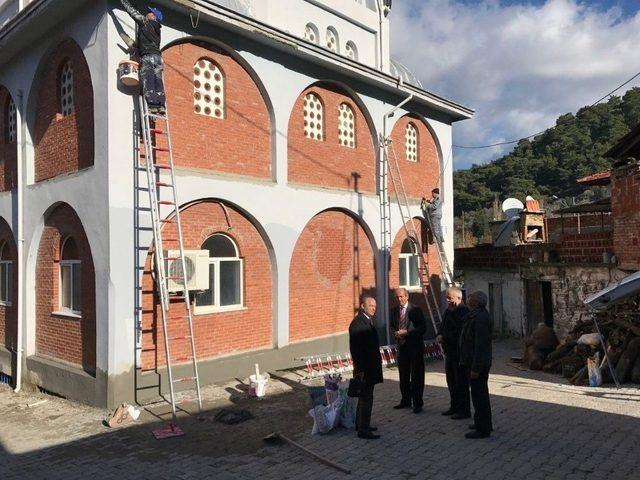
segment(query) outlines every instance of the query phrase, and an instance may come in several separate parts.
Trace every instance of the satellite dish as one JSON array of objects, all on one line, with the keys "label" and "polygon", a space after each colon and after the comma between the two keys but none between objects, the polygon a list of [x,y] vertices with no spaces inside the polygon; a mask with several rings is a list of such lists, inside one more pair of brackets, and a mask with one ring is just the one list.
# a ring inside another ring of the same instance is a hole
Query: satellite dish
[{"label": "satellite dish", "polygon": [[531,195],[527,195],[525,200],[527,201],[531,201],[535,200]]},{"label": "satellite dish", "polygon": [[502,210],[508,218],[512,218],[520,214],[520,213],[524,208],[524,204],[519,200],[515,198],[507,198],[502,204]]}]

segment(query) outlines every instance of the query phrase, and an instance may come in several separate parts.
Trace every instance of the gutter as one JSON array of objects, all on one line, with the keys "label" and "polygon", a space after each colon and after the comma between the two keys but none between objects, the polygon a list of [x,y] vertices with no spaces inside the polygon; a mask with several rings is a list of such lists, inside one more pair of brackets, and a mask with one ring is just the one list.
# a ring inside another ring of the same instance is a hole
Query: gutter
[{"label": "gutter", "polygon": [[19,142],[20,146],[16,169],[17,183],[17,255],[18,279],[16,315],[17,319],[16,342],[16,363],[15,386],[14,391],[19,392],[21,388],[22,372],[23,336],[24,296],[24,287],[23,283],[24,275],[23,261],[24,257],[24,209],[23,205],[24,193],[23,163],[26,158],[26,123],[24,94],[22,90],[18,90],[19,108],[16,109],[19,120]]}]

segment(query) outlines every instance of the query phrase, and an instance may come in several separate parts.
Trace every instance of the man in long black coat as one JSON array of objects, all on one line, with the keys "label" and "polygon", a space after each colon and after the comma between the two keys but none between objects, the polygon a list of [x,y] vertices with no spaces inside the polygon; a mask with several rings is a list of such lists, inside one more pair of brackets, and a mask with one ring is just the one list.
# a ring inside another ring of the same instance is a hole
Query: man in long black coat
[{"label": "man in long black coat", "polygon": [[470,426],[474,431],[466,434],[466,438],[484,438],[489,437],[492,427],[492,418],[488,386],[488,378],[492,360],[492,320],[486,308],[488,301],[487,297],[483,292],[475,291],[469,297],[468,305],[471,310],[467,317],[460,336],[460,364],[468,370],[472,401],[474,408],[474,424]]},{"label": "man in long black coat", "polygon": [[349,331],[350,352],[354,367],[354,378],[362,376],[366,385],[363,395],[359,396],[356,415],[356,426],[358,437],[368,439],[376,439],[381,436],[373,433],[374,428],[370,424],[373,401],[373,393],[375,385],[383,382],[382,365],[379,349],[379,340],[377,331],[373,321],[376,310],[376,301],[373,297],[365,296],[362,301],[360,310],[350,324]]},{"label": "man in long black coat", "polygon": [[390,326],[398,345],[398,364],[401,399],[400,403],[393,407],[397,409],[408,408],[413,402],[413,413],[421,413],[423,406],[424,378],[425,374],[424,359],[424,336],[426,329],[426,320],[423,312],[419,307],[410,303],[407,289],[401,288],[395,290],[395,296],[399,304],[390,311]]},{"label": "man in long black coat", "polygon": [[469,309],[462,301],[462,292],[457,287],[449,287],[446,292],[447,308],[443,315],[442,322],[439,327],[436,339],[441,345],[445,354],[445,366],[446,380],[450,395],[450,408],[441,414],[450,415],[452,419],[459,419],[470,418],[470,403],[468,373],[465,368],[460,366],[459,351],[459,342],[465,316],[469,313]]}]

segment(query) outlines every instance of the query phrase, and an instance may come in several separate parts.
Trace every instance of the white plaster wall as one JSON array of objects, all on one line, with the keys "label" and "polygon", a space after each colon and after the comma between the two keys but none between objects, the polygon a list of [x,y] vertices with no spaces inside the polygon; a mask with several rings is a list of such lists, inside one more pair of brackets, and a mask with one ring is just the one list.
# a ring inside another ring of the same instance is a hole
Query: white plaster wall
[{"label": "white plaster wall", "polygon": [[[479,290],[489,295],[489,283],[498,284],[502,286],[502,316],[505,327],[505,333],[520,337],[525,333],[525,318],[526,314],[524,307],[522,286],[522,281],[518,272],[503,272],[491,270],[470,270],[465,269],[464,284],[467,295],[474,291]],[[499,331],[499,326],[494,324],[494,331]]]},{"label": "white plaster wall", "polygon": [[[96,366],[98,370],[106,370],[107,296],[100,293],[107,290],[106,274],[108,267],[106,262],[109,242],[106,234],[108,227],[105,183],[107,159],[106,126],[106,85],[103,81],[106,77],[104,17],[100,8],[80,8],[77,16],[57,26],[42,37],[41,41],[32,44],[10,63],[3,65],[0,71],[0,83],[6,86],[18,103],[18,92],[23,91],[24,103],[18,106],[21,116],[28,118],[29,124],[26,134],[26,158],[21,158],[27,182],[24,195],[24,232],[25,264],[20,267],[24,269],[24,314],[23,323],[24,333],[22,346],[27,356],[35,353],[35,272],[38,247],[43,226],[45,212],[57,202],[65,202],[74,208],[82,222],[91,248],[96,274],[96,335],[97,339]],[[35,184],[32,180],[34,155],[32,132],[37,92],[34,79],[41,61],[65,38],[73,38],[83,50],[92,78],[95,112],[94,123],[95,145],[94,166],[74,174],[62,176]],[[5,192],[0,195],[0,213],[10,224],[15,234],[17,230],[15,192]]]}]

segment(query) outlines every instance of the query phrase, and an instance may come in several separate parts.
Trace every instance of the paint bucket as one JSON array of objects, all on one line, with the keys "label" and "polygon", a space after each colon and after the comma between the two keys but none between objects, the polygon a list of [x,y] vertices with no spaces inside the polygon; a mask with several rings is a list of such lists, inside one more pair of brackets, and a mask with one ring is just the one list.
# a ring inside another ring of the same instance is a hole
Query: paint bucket
[{"label": "paint bucket", "polygon": [[139,85],[139,63],[129,60],[124,60],[119,63],[118,70],[118,74],[120,81],[124,86],[129,87],[134,87]]},{"label": "paint bucket", "polygon": [[249,394],[253,396],[259,397],[263,397],[266,392],[266,386],[268,382],[270,377],[268,373],[264,373],[257,375],[250,375],[249,378],[250,383],[249,390]]}]

